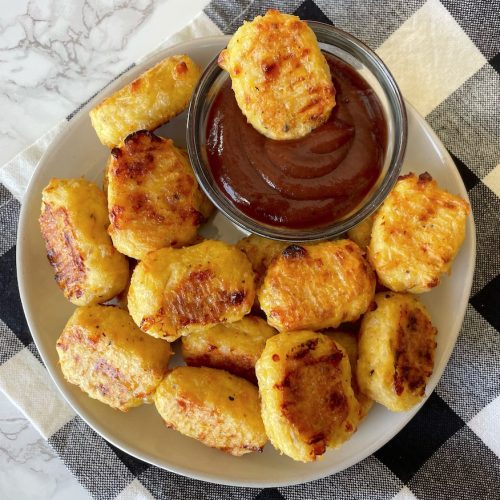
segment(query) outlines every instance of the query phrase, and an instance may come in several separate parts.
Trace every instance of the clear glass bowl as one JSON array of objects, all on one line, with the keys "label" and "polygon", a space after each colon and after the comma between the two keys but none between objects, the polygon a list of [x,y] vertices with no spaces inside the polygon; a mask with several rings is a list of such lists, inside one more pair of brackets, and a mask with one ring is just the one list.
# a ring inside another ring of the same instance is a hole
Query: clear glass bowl
[{"label": "clear glass bowl", "polygon": [[187,123],[187,148],[194,171],[200,185],[214,205],[235,224],[244,230],[269,238],[287,241],[312,241],[332,238],[340,235],[359,223],[375,211],[388,195],[399,175],[404,156],[407,139],[407,121],[405,105],[400,91],[393,77],[381,59],[368,47],[351,35],[335,27],[322,23],[310,21],[309,25],[315,33],[322,50],[336,56],[354,68],[370,85],[378,97],[385,116],[387,127],[387,144],[384,165],[379,178],[371,190],[357,208],[331,224],[315,228],[295,229],[265,224],[250,217],[237,208],[219,187],[213,177],[208,163],[206,151],[206,130],[208,113],[219,90],[230,75],[217,66],[217,57],[207,66],[195,90],[189,107]]}]

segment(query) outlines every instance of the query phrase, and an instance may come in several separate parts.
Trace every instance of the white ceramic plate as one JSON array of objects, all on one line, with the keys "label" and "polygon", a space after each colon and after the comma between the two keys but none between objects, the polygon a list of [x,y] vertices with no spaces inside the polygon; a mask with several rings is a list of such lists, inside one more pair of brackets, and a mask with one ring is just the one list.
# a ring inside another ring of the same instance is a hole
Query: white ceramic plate
[{"label": "white ceramic plate", "polygon": [[[172,430],[166,429],[153,406],[142,406],[124,414],[89,398],[77,388],[64,380],[58,365],[55,342],[75,307],[65,299],[55,283],[52,270],[48,263],[38,224],[42,190],[52,177],[66,178],[83,176],[100,183],[109,151],[100,144],[91,126],[88,111],[93,105],[131,80],[166,56],[185,52],[203,67],[227,44],[228,36],[194,40],[163,51],[131,70],[114,82],[75,116],[66,129],[52,144],[42,159],[30,183],[21,212],[17,251],[18,280],[22,302],[31,333],[48,370],[59,389],[73,408],[92,428],[117,447],[147,462],[183,475],[217,483],[246,486],[265,487],[296,484],[330,475],[358,462],[378,449],[394,436],[415,414],[419,407],[405,413],[392,413],[376,405],[352,439],[340,449],[327,452],[324,458],[315,463],[303,464],[279,455],[269,443],[263,453],[236,458],[205,446]],[[475,257],[475,234],[473,220],[469,218],[465,242],[454,264],[452,276],[444,278],[439,288],[421,296],[439,332],[435,371],[428,385],[428,395],[434,389],[448,361],[462,323],[471,287]],[[431,129],[412,107],[408,105],[409,135],[404,172],[413,171],[419,173],[428,170],[442,187],[467,199],[467,192],[452,160]],[[234,242],[244,235],[219,214],[204,231],[205,235]],[[180,116],[161,129],[162,133],[171,138],[179,145],[185,145],[185,116]]]}]

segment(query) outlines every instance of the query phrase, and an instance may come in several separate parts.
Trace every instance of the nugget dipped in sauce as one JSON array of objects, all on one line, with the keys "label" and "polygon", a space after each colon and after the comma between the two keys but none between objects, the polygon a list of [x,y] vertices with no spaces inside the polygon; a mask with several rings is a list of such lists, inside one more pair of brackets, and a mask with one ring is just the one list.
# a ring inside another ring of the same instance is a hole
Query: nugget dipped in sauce
[{"label": "nugget dipped in sauce", "polygon": [[181,246],[192,243],[197,235],[197,230],[201,223],[205,221],[212,209],[211,204],[200,189],[188,160],[182,151],[175,147],[171,139],[165,139],[145,130],[141,130],[128,135],[121,147],[112,149],[111,158],[106,171],[105,182],[107,189],[109,215],[111,223],[108,230],[114,245],[121,253],[141,261],[149,252],[168,246]]},{"label": "nugget dipped in sauce", "polygon": [[469,204],[461,198],[441,189],[427,172],[417,176],[411,173],[400,177],[395,186],[375,215],[368,250],[368,256],[382,284],[393,291],[400,292],[422,293],[430,290],[439,284],[442,275],[450,271],[452,263],[465,238],[466,222],[470,209]]},{"label": "nugget dipped in sauce", "polygon": [[226,49],[222,51],[219,57],[219,65],[229,73],[238,105],[250,124],[263,135],[275,140],[294,139],[303,137],[327,120],[335,104],[335,92],[328,65],[320,49],[314,33],[305,22],[294,16],[281,13],[275,10],[269,10],[265,16],[257,16],[253,21],[244,23],[232,37]]},{"label": "nugget dipped in sauce", "polygon": [[351,385],[351,371],[348,356],[343,347],[325,335],[309,331],[280,333],[270,338],[256,366],[256,371],[262,404],[262,416],[267,435],[275,448],[297,461],[309,462],[324,454],[327,447],[337,448],[355,432],[359,421],[360,409]]},{"label": "nugget dipped in sauce", "polygon": [[104,193],[94,184],[84,179],[54,179],[43,189],[41,213],[39,220],[42,235],[45,241],[48,257],[55,273],[55,279],[67,299],[79,306],[98,304],[109,300],[125,289],[130,274],[127,259],[114,248],[107,232],[109,224]]}]

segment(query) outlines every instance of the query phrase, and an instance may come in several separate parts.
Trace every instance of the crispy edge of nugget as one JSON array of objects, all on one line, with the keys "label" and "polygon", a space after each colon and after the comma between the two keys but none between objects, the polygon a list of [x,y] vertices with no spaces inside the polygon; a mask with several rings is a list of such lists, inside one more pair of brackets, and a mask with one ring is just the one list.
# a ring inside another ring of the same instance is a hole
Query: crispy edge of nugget
[{"label": "crispy edge of nugget", "polygon": [[322,332],[327,335],[338,344],[342,345],[348,356],[351,368],[351,380],[354,394],[360,405],[360,421],[366,417],[373,405],[373,399],[361,391],[357,379],[358,340],[356,334],[342,331],[335,331],[331,330]]},{"label": "crispy edge of nugget", "polygon": [[411,295],[391,292],[383,292],[375,295],[375,306],[363,316],[359,338],[358,349],[357,379],[362,391],[392,411],[406,411],[422,401],[425,395],[426,384],[433,371],[437,329],[433,325],[429,315],[423,304]]},{"label": "crispy edge of nugget", "polygon": [[331,327],[336,328],[342,323],[356,320],[368,309],[375,292],[375,274],[364,257],[364,252],[351,240],[338,240],[319,243],[314,245],[289,245],[281,254],[274,258],[267,270],[262,284],[258,292],[258,297],[261,308],[266,314],[268,323],[280,331],[290,331],[304,329],[316,330]]},{"label": "crispy edge of nugget", "polygon": [[441,275],[450,271],[452,263],[465,238],[466,220],[470,210],[469,204],[461,198],[439,188],[430,175],[426,172],[417,176],[412,173],[400,177],[394,188],[377,212],[374,221],[371,240],[368,250],[368,257],[375,270],[382,285],[396,292],[424,293],[439,285]]},{"label": "crispy edge of nugget", "polygon": [[260,412],[260,402],[257,388],[249,382],[225,371],[204,367],[178,367],[170,371],[158,387],[154,397],[156,407],[167,427],[174,429],[189,437],[196,439],[206,445],[236,456],[240,456],[255,451],[262,451],[267,439]]},{"label": "crispy edge of nugget", "polygon": [[77,308],[68,321],[56,344],[56,349],[59,356],[59,363],[65,379],[70,383],[76,385],[90,397],[124,412],[133,407],[152,402],[152,395],[165,375],[172,352],[169,344],[160,340],[151,338],[139,330],[126,311],[116,307],[98,305]]},{"label": "crispy edge of nugget", "polygon": [[266,346],[256,366],[256,371],[261,397],[262,415],[266,431],[273,446],[281,452],[298,461],[309,462],[324,454],[327,447],[338,447],[356,431],[359,420],[359,404],[354,395],[351,383],[351,372],[348,357],[343,347],[325,335],[309,331],[279,333],[267,340]]},{"label": "crispy edge of nugget", "polygon": [[182,354],[188,366],[202,366],[223,369],[236,376],[242,377],[257,385],[255,370],[255,364],[259,358],[265,346],[266,340],[278,332],[271,327],[261,318],[254,316],[246,316],[239,321],[227,324],[220,324],[203,331],[193,332],[186,336],[182,337]]},{"label": "crispy edge of nugget", "polygon": [[250,312],[255,298],[255,287],[253,271],[247,257],[235,247],[224,242],[216,240],[206,240],[198,244],[180,249],[164,248],[150,253],[134,269],[128,296],[128,308],[135,322],[144,332],[171,342],[184,335],[211,327],[218,323],[231,323],[241,319]]},{"label": "crispy edge of nugget", "polygon": [[120,252],[141,261],[149,252],[168,246],[182,247],[195,241],[198,227],[206,221],[205,214],[209,214],[206,197],[198,185],[190,164],[185,155],[174,145],[172,140],[163,138],[143,129],[128,135],[121,146],[112,149],[110,162],[107,169],[108,210],[111,223],[108,230],[115,246]]},{"label": "crispy edge of nugget", "polygon": [[53,178],[42,192],[42,203],[39,223],[47,251],[47,257],[55,272],[55,279],[67,299],[76,305],[81,306],[105,302],[119,293],[127,286],[129,271],[127,259],[114,248],[106,230],[109,223],[104,193],[94,184],[84,179],[57,179]]},{"label": "crispy edge of nugget", "polygon": [[307,24],[296,16],[281,13],[276,10],[270,10],[263,16],[256,16],[253,21],[244,23],[235,33],[219,57],[219,66],[229,72],[236,99],[240,108],[250,124],[263,135],[275,140],[296,139],[304,136],[327,120],[335,104],[335,91],[332,81],[328,64],[319,47],[315,34]]},{"label": "crispy edge of nugget", "polygon": [[90,112],[90,119],[101,143],[111,148],[120,144],[125,137],[134,131],[142,129],[153,130],[165,123],[182,112],[187,106],[200,75],[200,69],[188,55],[174,55],[166,58],[114,93],[95,106]]}]

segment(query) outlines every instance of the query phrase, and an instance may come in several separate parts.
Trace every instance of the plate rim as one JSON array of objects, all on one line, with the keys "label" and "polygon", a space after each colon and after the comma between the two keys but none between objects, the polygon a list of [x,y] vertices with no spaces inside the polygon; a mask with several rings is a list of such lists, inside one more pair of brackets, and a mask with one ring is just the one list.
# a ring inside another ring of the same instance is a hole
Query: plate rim
[{"label": "plate rim", "polygon": [[[383,436],[350,460],[346,460],[341,466],[326,474],[322,470],[315,473],[305,465],[304,471],[308,478],[299,477],[291,480],[279,480],[272,483],[216,477],[209,473],[194,471],[186,467],[161,463],[155,458],[133,450],[125,443],[99,428],[101,426],[84,410],[80,409],[78,403],[58,380],[55,367],[48,362],[37,340],[39,334],[33,335],[36,331],[28,306],[28,293],[24,281],[23,265],[25,249],[23,241],[24,229],[28,215],[27,201],[32,195],[33,187],[41,171],[40,166],[44,164],[49,156],[53,154],[61,141],[77,121],[114,88],[118,88],[130,80],[132,74],[143,71],[156,61],[194,45],[199,45],[206,41],[223,43],[230,39],[230,35],[220,35],[193,39],[158,50],[140,60],[132,67],[110,82],[82,105],[65,127],[51,142],[37,164],[34,170],[22,199],[16,242],[16,272],[20,297],[25,317],[32,337],[50,377],[60,393],[76,414],[101,437],[123,451],[138,459],[165,470],[191,478],[228,486],[264,488],[290,486],[314,481],[342,471],[363,460],[379,449],[405,427],[421,408],[435,389],[445,370],[457,341],[466,312],[472,286],[476,259],[476,231],[472,210],[468,218],[471,241],[470,258],[471,268],[463,283],[466,293],[463,299],[465,303],[460,317],[456,317],[457,332],[452,344],[442,355],[444,362],[441,369],[434,373],[436,382],[426,390],[426,397],[421,403],[406,413],[405,417],[399,425],[395,427],[389,438]],[[467,200],[470,205],[468,193],[454,161],[432,128],[411,104],[405,99],[408,115],[416,119],[419,127],[423,128],[446,162],[453,166],[452,172],[458,182],[462,185]]]}]

